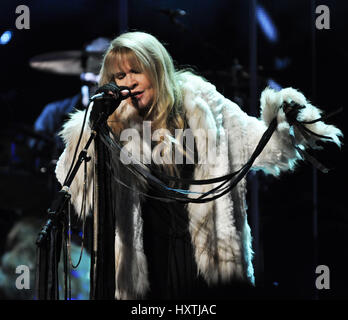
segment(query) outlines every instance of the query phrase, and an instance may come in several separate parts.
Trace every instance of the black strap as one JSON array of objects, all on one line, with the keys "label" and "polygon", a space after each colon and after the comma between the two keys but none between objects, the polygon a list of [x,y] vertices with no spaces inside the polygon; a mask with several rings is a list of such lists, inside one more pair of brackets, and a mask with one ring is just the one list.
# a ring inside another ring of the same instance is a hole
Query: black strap
[{"label": "black strap", "polygon": [[[255,160],[260,154],[271,137],[277,126],[276,116],[271,122],[269,126],[263,135],[247,163],[238,170],[229,174],[217,178],[200,180],[188,179],[183,179],[176,177],[167,175],[160,171],[152,169],[152,173],[148,168],[144,168],[144,164],[131,163],[125,167],[134,174],[143,176],[149,184],[163,195],[162,197],[156,197],[156,199],[164,201],[177,201],[187,203],[203,203],[211,201],[221,197],[232,190],[243,178],[247,174]],[[281,106],[285,112],[287,120],[292,128],[297,127],[301,133],[308,142],[312,139],[311,135],[324,139],[332,140],[333,138],[317,134],[304,126],[304,124],[314,123],[321,120],[326,119],[336,114],[342,110],[339,110],[321,118],[305,122],[297,121],[298,112],[305,107],[293,102],[285,103]],[[167,181],[171,181],[184,184],[199,185],[204,185],[222,182],[219,185],[195,198],[188,197],[187,194],[193,193],[186,190],[180,193],[180,190],[168,188],[162,180]],[[317,160],[299,147],[295,142],[294,136],[291,134],[292,143],[295,149],[299,152],[302,157],[324,173],[328,172],[328,169]],[[102,141],[109,147],[115,147],[121,150],[122,148],[116,139],[110,138],[110,129],[105,126],[108,130],[100,130]]]},{"label": "black strap", "polygon": [[[155,171],[156,174],[168,180],[179,182],[185,184],[194,184],[198,185],[222,182],[220,185],[205,193],[201,194],[201,196],[197,198],[190,198],[185,194],[175,191],[175,189],[170,189],[160,180],[151,173],[149,169],[145,169],[139,164],[134,164],[132,163],[125,167],[134,174],[139,174],[143,176],[151,186],[159,191],[159,193],[163,194],[163,200],[168,202],[168,199],[186,203],[205,203],[216,199],[231,191],[243,177],[247,174],[258,155],[260,154],[271,137],[277,126],[277,120],[275,117],[263,135],[253,153],[247,163],[237,171],[217,178],[201,180],[183,179],[167,175],[159,171]],[[109,131],[101,130],[104,128],[100,128],[100,135],[103,142],[110,147],[116,147],[120,149],[122,148],[115,140],[110,138]],[[215,194],[214,197],[210,195]]]},{"label": "black strap", "polygon": [[343,111],[343,108],[340,108],[328,114],[316,119],[309,121],[298,121],[297,118],[299,111],[305,107],[298,104],[292,101],[291,103],[284,103],[282,106],[284,111],[286,115],[287,120],[290,125],[290,135],[293,147],[296,149],[303,159],[311,163],[317,169],[324,173],[328,173],[330,170],[307,152],[301,148],[296,144],[294,133],[294,128],[297,128],[298,130],[307,141],[312,148],[314,146],[310,143],[311,135],[322,139],[333,140],[331,137],[318,134],[312,131],[305,126],[305,124],[312,124],[324,120],[328,119],[339,113]]},{"label": "black strap", "polygon": [[93,253],[96,255],[96,272],[90,277],[94,281],[92,285],[93,289],[91,293],[91,298],[95,300],[113,300],[115,295],[115,251],[114,247],[115,235],[115,219],[112,208],[112,192],[109,172],[106,167],[110,160],[108,151],[104,144],[100,139],[100,134],[98,134],[95,139],[95,146],[97,158],[98,208],[97,207],[98,217],[97,235],[98,239],[97,252]]}]

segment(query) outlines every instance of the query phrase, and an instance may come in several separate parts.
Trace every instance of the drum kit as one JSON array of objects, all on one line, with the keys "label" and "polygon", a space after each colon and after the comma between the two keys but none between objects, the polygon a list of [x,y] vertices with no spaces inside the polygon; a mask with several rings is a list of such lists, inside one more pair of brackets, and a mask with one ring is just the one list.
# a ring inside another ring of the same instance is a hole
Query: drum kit
[{"label": "drum kit", "polygon": [[[32,126],[19,123],[7,123],[2,126],[0,134],[0,211],[5,212],[13,211],[38,215],[46,215],[45,210],[51,202],[56,188],[57,187],[54,172],[56,159],[52,159],[53,155],[37,150],[33,146],[39,141],[51,146],[55,143],[54,137],[34,130]],[[36,70],[53,74],[81,77],[87,70],[85,66],[88,60],[88,72],[97,72],[104,51],[82,50],[74,51],[61,51],[42,54],[35,56],[29,60],[29,65]]]}]

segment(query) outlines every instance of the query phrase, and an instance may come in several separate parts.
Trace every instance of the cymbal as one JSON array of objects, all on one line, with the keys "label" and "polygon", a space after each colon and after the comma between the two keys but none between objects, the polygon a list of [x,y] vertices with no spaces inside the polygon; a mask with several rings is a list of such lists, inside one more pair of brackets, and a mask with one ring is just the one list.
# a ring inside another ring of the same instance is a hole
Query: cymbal
[{"label": "cymbal", "polygon": [[[200,73],[205,77],[214,79],[214,81],[223,83],[225,86],[229,86],[233,88],[248,89],[250,85],[250,73],[246,70],[242,68],[236,69],[231,67],[226,69],[206,70]],[[262,66],[258,67],[257,81],[261,83],[267,83],[268,77],[262,74]]]},{"label": "cymbal", "polygon": [[99,51],[91,51],[73,50],[68,51],[63,51],[51,52],[42,54],[35,56],[29,60],[29,65],[33,68],[41,71],[55,74],[68,75],[79,75],[87,70],[83,69],[82,61],[86,58],[90,58],[98,60],[102,59],[103,52]]}]

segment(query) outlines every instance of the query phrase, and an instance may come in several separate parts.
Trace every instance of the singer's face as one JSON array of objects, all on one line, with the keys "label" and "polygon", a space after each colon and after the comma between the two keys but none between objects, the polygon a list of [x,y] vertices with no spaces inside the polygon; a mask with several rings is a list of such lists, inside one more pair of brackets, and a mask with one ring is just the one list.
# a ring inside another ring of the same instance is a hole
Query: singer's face
[{"label": "singer's face", "polygon": [[131,93],[136,95],[131,97],[127,99],[129,103],[133,104],[133,106],[140,109],[144,109],[150,107],[153,102],[154,96],[154,90],[152,85],[147,75],[137,67],[130,65],[128,61],[124,59],[123,63],[116,67],[116,71],[114,75],[114,80],[118,86],[126,86],[131,89]]}]

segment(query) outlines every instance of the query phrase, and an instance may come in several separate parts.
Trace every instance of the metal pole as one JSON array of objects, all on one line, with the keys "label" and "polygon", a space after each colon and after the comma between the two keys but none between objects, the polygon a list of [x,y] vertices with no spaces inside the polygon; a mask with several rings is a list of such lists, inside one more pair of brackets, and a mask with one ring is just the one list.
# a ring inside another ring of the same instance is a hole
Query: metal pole
[{"label": "metal pole", "polygon": [[[312,220],[313,244],[313,270],[312,268],[313,276],[313,297],[316,301],[318,298],[318,292],[315,286],[315,270],[317,265],[318,253],[318,175],[317,170],[313,165],[312,172],[312,201],[313,205]],[[316,0],[311,0],[311,50],[312,55],[311,76],[311,90],[312,100],[315,101],[316,97],[316,65],[317,61],[316,56],[316,29],[315,25],[316,15],[315,16]]]},{"label": "metal pole", "polygon": [[118,24],[118,29],[120,34],[125,32],[128,31],[128,0],[118,0],[118,10],[117,14]]},{"label": "metal pole", "polygon": [[[250,15],[249,24],[250,28],[249,33],[249,60],[250,72],[249,95],[250,99],[249,106],[249,114],[252,116],[257,116],[258,105],[257,102],[257,94],[258,90],[257,81],[257,33],[256,12],[257,0],[250,0],[249,17]],[[253,246],[255,254],[254,259],[255,276],[256,286],[260,281],[261,269],[260,256],[261,254],[259,237],[260,239],[259,216],[259,181],[256,173],[249,176],[249,181],[250,203],[249,213],[251,220],[251,227],[254,241]]]}]

